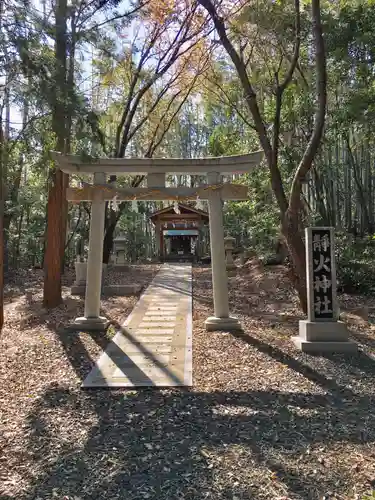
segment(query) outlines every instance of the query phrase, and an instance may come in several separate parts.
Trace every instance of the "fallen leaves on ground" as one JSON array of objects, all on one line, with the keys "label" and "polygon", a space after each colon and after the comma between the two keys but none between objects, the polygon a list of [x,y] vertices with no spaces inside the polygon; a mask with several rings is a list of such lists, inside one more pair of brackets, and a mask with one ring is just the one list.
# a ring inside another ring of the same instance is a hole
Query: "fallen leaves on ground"
[{"label": "fallen leaves on ground", "polygon": [[[41,306],[41,274],[24,273],[13,281],[7,292],[6,323],[1,340],[0,397],[2,440],[0,444],[0,491],[3,499],[114,500],[235,499],[360,499],[375,486],[375,409],[374,404],[375,334],[371,319],[354,321],[354,315],[347,314],[353,338],[361,345],[357,356],[312,357],[298,352],[289,338],[298,332],[298,320],[302,318],[295,295],[286,281],[287,270],[280,266],[264,268],[254,260],[229,277],[231,312],[241,319],[244,334],[206,333],[204,319],[212,313],[212,293],[210,268],[194,268],[194,388],[182,390],[82,390],[79,385],[111,338],[111,329],[105,334],[71,333],[63,327],[83,310],[83,300],[69,295],[68,287],[64,288],[64,304],[49,313]],[[133,267],[121,274],[108,272],[107,281],[113,283],[149,283],[158,268],[150,265]],[[115,322],[123,322],[137,301],[137,297],[116,297],[102,301],[103,312]],[[371,311],[375,302],[358,297],[342,296],[339,301],[346,312],[365,305]],[[65,285],[71,284],[72,276],[67,275]]]}]

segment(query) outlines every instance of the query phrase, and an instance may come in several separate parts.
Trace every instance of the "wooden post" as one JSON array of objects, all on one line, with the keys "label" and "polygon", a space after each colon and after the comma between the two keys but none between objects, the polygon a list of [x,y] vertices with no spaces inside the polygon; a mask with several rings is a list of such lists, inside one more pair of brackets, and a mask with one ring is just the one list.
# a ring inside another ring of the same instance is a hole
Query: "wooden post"
[{"label": "wooden post", "polygon": [[157,259],[160,259],[161,251],[160,237],[161,229],[161,224],[159,220],[155,222],[155,251]]},{"label": "wooden post", "polygon": [[163,229],[161,228],[159,236],[160,240],[160,253],[159,257],[162,261],[164,258],[164,238]]}]

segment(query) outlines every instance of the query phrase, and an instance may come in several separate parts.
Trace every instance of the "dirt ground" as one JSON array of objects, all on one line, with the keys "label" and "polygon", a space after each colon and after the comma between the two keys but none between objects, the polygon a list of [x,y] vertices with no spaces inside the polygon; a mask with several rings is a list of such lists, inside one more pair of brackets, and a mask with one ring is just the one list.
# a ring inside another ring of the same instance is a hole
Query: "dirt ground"
[{"label": "dirt ground", "polygon": [[[374,386],[375,364],[375,328],[371,322],[345,313],[353,338],[361,345],[358,355],[322,357],[303,355],[289,339],[298,332],[298,320],[302,318],[295,296],[287,283],[286,270],[282,267],[261,268],[256,262],[250,262],[229,279],[231,310],[243,323],[244,334],[208,333],[204,331],[204,319],[212,313],[212,293],[210,268],[194,268],[194,330],[193,341],[194,385],[191,389],[81,390],[80,384],[114,333],[114,326],[104,334],[72,333],[63,327],[83,311],[83,300],[69,295],[68,286],[72,280],[71,274],[65,278],[64,304],[49,313],[41,307],[41,274],[35,271],[18,274],[7,289],[6,322],[0,341],[0,499],[27,500],[150,499],[154,500],[205,499],[219,500],[260,499],[361,499],[375,488],[375,423]],[[115,322],[123,322],[137,301],[137,297],[115,298],[103,300],[103,313]],[[109,273],[109,282],[140,283],[145,287],[159,269],[156,265],[134,267],[121,275]],[[342,311],[364,306],[375,307],[375,301],[360,297],[340,296]]]}]

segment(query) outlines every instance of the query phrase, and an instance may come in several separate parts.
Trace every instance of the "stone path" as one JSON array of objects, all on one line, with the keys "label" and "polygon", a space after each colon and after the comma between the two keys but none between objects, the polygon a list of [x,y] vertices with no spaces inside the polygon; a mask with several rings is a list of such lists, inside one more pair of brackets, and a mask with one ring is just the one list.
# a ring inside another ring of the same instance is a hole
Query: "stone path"
[{"label": "stone path", "polygon": [[155,386],[167,387],[172,386],[192,386],[192,272],[190,264],[164,264],[150,285],[140,299],[121,330],[115,336],[83,383],[83,387],[122,387]]}]

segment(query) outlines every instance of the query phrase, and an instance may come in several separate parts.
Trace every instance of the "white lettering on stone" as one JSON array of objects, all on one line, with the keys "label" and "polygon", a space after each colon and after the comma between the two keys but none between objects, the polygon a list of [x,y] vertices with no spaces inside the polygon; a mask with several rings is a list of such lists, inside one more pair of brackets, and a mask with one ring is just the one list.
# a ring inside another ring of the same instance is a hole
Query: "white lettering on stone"
[{"label": "white lettering on stone", "polygon": [[320,255],[320,256],[319,260],[315,259],[314,258],[314,262],[317,266],[314,270],[314,272],[318,272],[324,269],[325,271],[330,272],[330,268],[327,264],[331,263],[330,262],[330,258],[326,257],[323,256],[325,255]]},{"label": "white lettering on stone", "polygon": [[317,298],[315,302],[314,308],[316,313],[324,314],[331,313],[332,313],[332,309],[328,308],[331,303],[327,296],[324,296],[323,300],[320,300],[320,298]]},{"label": "white lettering on stone", "polygon": [[321,251],[322,249],[326,252],[330,246],[330,243],[329,236],[326,234],[322,236],[319,234],[315,234],[313,238],[313,248],[314,252],[316,250]]},{"label": "white lettering on stone", "polygon": [[317,292],[318,292],[322,289],[325,294],[329,288],[330,288],[332,284],[331,280],[327,279],[327,276],[324,275],[322,278],[317,277],[315,278],[314,287]]}]

